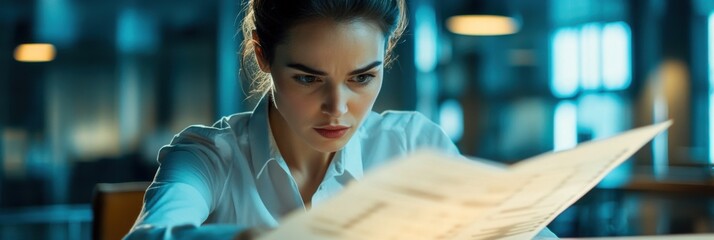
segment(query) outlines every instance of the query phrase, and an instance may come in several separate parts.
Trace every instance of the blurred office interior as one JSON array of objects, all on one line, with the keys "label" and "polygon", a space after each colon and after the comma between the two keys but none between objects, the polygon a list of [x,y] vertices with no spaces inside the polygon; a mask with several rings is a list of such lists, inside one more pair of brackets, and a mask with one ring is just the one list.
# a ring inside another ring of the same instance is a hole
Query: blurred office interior
[{"label": "blurred office interior", "polygon": [[[601,139],[635,127],[673,119],[674,125],[606,177],[597,187],[555,219],[548,227],[561,237],[613,236],[714,232],[714,0],[408,0],[410,25],[397,51],[398,60],[387,73],[375,111],[390,109],[419,111],[439,123],[465,154],[509,164],[545,152],[570,148],[581,142]],[[90,239],[92,216],[90,204],[95,183],[150,181],[157,167],[156,153],[172,136],[191,124],[210,125],[222,116],[251,109],[255,99],[246,98],[249,84],[241,79],[237,54],[242,35],[236,33],[242,0],[170,1],[0,0],[0,239]],[[502,15],[466,23],[465,27],[486,26],[491,28],[464,29],[456,15]]]}]

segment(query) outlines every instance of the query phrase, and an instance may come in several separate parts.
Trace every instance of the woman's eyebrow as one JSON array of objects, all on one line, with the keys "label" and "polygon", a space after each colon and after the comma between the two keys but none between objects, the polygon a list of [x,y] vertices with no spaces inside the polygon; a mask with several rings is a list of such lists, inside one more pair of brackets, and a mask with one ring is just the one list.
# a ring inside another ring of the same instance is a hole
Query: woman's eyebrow
[{"label": "woman's eyebrow", "polygon": [[[296,63],[288,63],[290,64],[286,64],[286,66],[292,68],[311,74],[321,76],[325,76],[328,74],[323,71],[311,68],[302,64]],[[365,66],[352,71],[347,75],[355,75],[363,73],[368,71],[377,66],[381,65],[383,61],[375,61]]]},{"label": "woman's eyebrow", "polygon": [[326,76],[327,74],[324,72],[319,70],[313,69],[302,64],[294,63],[290,63],[285,66],[296,69],[310,74],[322,76]]},{"label": "woman's eyebrow", "polygon": [[383,63],[380,61],[376,61],[363,67],[352,71],[347,75],[357,75],[368,71],[377,66],[381,65]]}]

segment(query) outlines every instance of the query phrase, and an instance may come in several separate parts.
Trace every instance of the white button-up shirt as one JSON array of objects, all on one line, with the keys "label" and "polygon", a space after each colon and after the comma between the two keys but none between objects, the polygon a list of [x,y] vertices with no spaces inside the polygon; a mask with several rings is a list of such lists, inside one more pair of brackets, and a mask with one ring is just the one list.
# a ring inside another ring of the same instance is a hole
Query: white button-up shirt
[{"label": "white button-up shirt", "polygon": [[[222,119],[210,127],[200,126],[191,126],[175,136],[171,143],[159,151],[158,160],[160,165],[153,182],[146,192],[143,209],[127,239],[231,239],[240,231],[252,226],[277,227],[282,217],[293,210],[306,211],[296,183],[285,161],[277,150],[268,123],[268,102],[265,96],[252,112],[236,114]],[[359,180],[365,172],[388,161],[421,148],[431,148],[458,155],[458,149],[438,126],[419,113],[389,111],[381,114],[370,113],[347,144],[335,154],[320,185],[312,197],[312,205],[318,208],[321,203],[342,190],[349,181]]]},{"label": "white button-up shirt", "polygon": [[[282,217],[293,210],[306,211],[300,193],[287,165],[275,146],[268,124],[268,98],[263,98],[253,112],[239,113],[222,119],[210,127],[200,126],[191,126],[175,136],[170,145],[164,146],[159,152],[158,160],[160,165],[153,182],[146,192],[143,208],[128,238],[152,239],[193,238],[230,239],[239,231],[251,226],[277,227]],[[460,153],[455,145],[444,133],[441,128],[419,113],[389,111],[381,114],[369,113],[361,125],[346,145],[335,154],[320,185],[312,198],[312,206],[319,207],[320,203],[336,194],[351,181],[360,179],[365,172],[388,161],[421,148],[432,148],[455,154]]]}]

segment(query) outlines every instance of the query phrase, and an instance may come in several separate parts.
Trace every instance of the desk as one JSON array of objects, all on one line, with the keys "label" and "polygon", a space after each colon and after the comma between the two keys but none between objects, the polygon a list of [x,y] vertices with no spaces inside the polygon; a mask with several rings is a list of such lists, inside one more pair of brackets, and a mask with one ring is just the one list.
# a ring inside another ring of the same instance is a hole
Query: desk
[{"label": "desk", "polygon": [[[671,167],[669,176],[657,179],[652,174],[647,172],[647,167],[633,168],[632,181],[622,186],[611,189],[595,188],[557,217],[549,226],[559,237],[597,237],[620,236],[661,235],[703,233],[714,233],[714,187],[707,169],[703,167]],[[685,240],[689,236],[683,236]]]},{"label": "desk", "polygon": [[642,236],[620,237],[615,237],[593,238],[561,238],[564,240],[572,239],[573,240],[651,240],[649,239],[658,240],[709,240],[714,239],[714,234],[687,234],[685,235],[673,235],[651,236]]}]

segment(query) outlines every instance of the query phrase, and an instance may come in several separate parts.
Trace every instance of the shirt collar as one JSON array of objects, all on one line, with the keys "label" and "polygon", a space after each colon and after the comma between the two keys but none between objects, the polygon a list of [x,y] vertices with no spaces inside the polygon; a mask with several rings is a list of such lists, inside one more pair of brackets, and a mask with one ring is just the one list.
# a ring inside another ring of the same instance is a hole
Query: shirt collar
[{"label": "shirt collar", "polygon": [[[276,160],[271,153],[271,140],[268,117],[268,110],[269,98],[266,93],[261,99],[251,114],[249,125],[249,131],[252,167],[255,178],[259,178],[269,163]],[[363,137],[363,128],[360,127],[343,149],[337,152],[333,161],[335,161],[335,169],[338,175],[343,175],[345,171],[350,174],[353,179],[361,179],[363,175],[362,154],[361,142]]]},{"label": "shirt collar", "polygon": [[335,163],[336,170],[338,175],[342,175],[346,172],[350,174],[352,178],[356,180],[361,179],[363,175],[362,154],[362,149],[361,144],[362,138],[362,128],[360,127],[351,138],[349,142],[344,146],[342,150],[338,152],[333,160]]},{"label": "shirt collar", "polygon": [[268,101],[269,98],[266,93],[261,99],[251,114],[248,126],[251,155],[251,160],[253,171],[255,178],[258,178],[270,159],[270,155],[268,121]]}]

